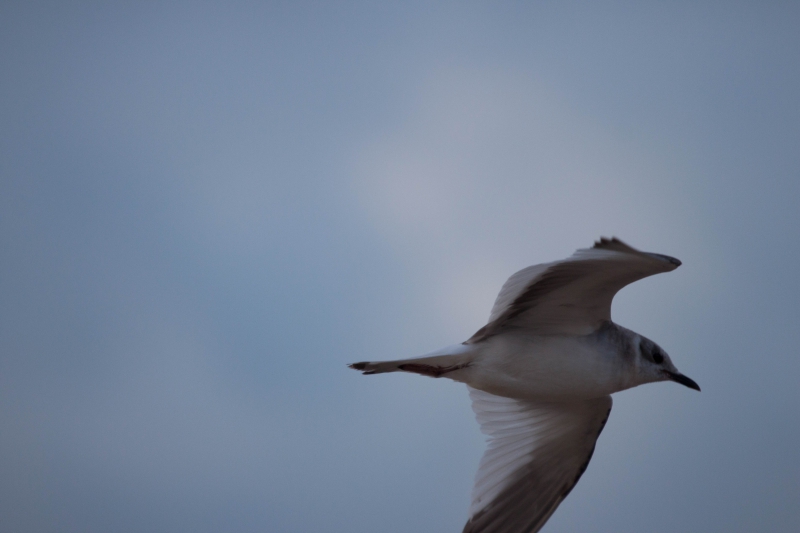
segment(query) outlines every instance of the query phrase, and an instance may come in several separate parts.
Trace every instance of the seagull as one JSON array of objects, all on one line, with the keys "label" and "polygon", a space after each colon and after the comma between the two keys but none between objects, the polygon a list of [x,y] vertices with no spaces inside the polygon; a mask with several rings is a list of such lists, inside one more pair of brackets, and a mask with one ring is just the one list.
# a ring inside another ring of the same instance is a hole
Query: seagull
[{"label": "seagull", "polygon": [[611,410],[613,393],[651,382],[673,381],[698,391],[697,383],[679,372],[665,351],[650,339],[612,322],[610,313],[613,296],[623,287],[645,277],[674,270],[682,263],[671,256],[638,251],[616,238],[601,238],[592,248],[579,250],[567,259],[528,267],[512,275],[504,284],[492,308],[488,323],[464,342],[412,359],[376,362],[358,362],[348,366],[367,375],[403,371],[437,378],[444,377],[466,384],[480,428],[488,437],[488,447],[480,462],[473,489],[468,519],[462,533],[534,533],[539,531],[577,483],[587,467]]}]

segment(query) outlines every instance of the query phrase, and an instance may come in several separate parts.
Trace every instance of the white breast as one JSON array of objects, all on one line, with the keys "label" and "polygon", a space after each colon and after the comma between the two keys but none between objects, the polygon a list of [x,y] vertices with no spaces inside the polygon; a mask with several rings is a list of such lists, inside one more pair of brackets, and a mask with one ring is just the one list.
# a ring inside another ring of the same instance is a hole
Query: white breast
[{"label": "white breast", "polygon": [[618,354],[615,347],[603,342],[595,336],[541,336],[508,332],[489,338],[478,346],[477,354],[464,380],[472,387],[505,397],[562,400],[596,398],[628,388],[632,370],[625,359]]}]

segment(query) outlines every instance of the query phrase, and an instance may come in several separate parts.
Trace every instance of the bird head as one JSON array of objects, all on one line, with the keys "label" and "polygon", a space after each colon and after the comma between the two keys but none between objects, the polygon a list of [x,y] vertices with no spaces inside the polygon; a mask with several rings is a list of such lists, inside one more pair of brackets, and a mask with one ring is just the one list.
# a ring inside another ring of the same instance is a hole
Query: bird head
[{"label": "bird head", "polygon": [[671,360],[668,354],[658,345],[645,337],[640,336],[638,345],[637,364],[637,372],[640,378],[644,382],[673,381],[695,390],[700,391],[699,385],[693,380],[679,372]]}]

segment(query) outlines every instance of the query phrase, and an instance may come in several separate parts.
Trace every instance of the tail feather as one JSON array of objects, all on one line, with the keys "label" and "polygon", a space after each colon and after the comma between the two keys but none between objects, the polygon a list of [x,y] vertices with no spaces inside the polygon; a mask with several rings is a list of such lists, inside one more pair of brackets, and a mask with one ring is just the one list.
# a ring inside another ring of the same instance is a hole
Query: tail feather
[{"label": "tail feather", "polygon": [[403,364],[403,361],[400,360],[396,361],[372,362],[359,362],[348,365],[350,368],[361,371],[365,375],[369,375],[381,373],[392,372],[402,370],[398,367]]},{"label": "tail feather", "polygon": [[450,372],[468,367],[472,359],[470,345],[455,345],[421,357],[390,361],[368,362],[360,362],[347,365],[351,368],[360,371],[365,375],[401,371],[410,372],[435,377],[439,377]]}]

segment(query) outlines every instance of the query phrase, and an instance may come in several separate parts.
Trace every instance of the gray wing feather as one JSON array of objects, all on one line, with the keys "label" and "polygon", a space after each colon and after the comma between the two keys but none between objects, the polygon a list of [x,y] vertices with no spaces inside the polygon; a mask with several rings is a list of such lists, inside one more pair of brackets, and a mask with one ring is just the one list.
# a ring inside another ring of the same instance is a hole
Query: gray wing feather
[{"label": "gray wing feather", "polygon": [[502,288],[495,302],[488,323],[471,337],[465,344],[477,343],[508,328],[524,328],[543,334],[569,334],[582,335],[592,333],[604,322],[610,320],[611,303],[615,294],[626,285],[648,276],[673,270],[680,265],[680,261],[668,256],[638,251],[615,238],[607,239],[603,238],[591,248],[578,250],[573,256],[561,261],[531,266],[512,275]]}]

